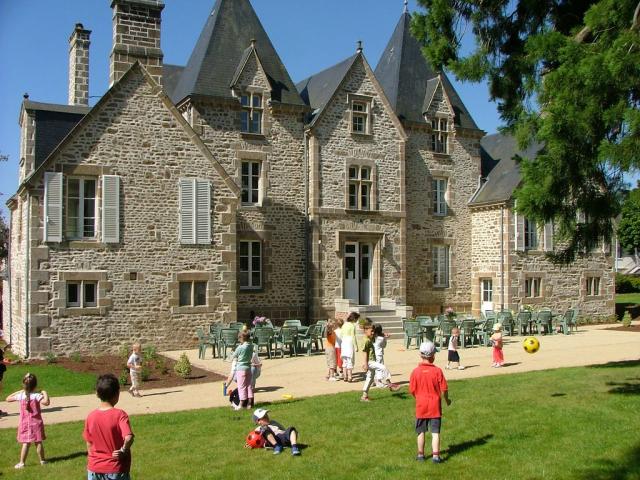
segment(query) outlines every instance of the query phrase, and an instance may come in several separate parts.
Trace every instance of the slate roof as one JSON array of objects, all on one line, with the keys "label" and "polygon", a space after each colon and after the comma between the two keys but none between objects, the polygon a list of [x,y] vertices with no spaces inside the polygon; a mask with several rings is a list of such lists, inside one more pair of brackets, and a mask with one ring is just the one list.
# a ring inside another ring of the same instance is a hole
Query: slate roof
[{"label": "slate roof", "polygon": [[296,84],[298,90],[303,101],[313,109],[310,125],[314,123],[336,91],[344,78],[353,65],[356,59],[360,54],[357,53],[352,56],[335,65],[305,79]]},{"label": "slate roof", "polygon": [[172,98],[183,71],[185,67],[176,65],[164,64],[163,67],[163,75],[162,79],[163,83],[163,87],[168,96]]},{"label": "slate roof", "polygon": [[[434,70],[423,56],[418,41],[411,35],[410,28],[411,15],[406,11],[400,19],[376,67],[375,74],[399,118],[413,122],[426,123],[424,116],[425,104],[429,103],[437,83],[432,81],[438,77],[438,72]],[[455,124],[467,129],[479,129],[446,75],[441,73],[442,84],[455,112]]]},{"label": "slate roof", "polygon": [[256,41],[255,46],[258,56],[272,87],[272,101],[296,105],[304,105],[288,73],[251,5],[249,0],[217,0],[215,5],[202,31],[189,60],[171,97],[177,103],[189,96],[206,96],[226,98],[232,98],[230,86],[237,68],[252,40]]},{"label": "slate roof", "polygon": [[509,135],[493,134],[481,138],[481,152],[483,173],[485,177],[485,168],[491,168],[491,163],[495,165],[488,173],[487,181],[481,187],[468,204],[474,206],[504,202],[510,199],[521,181],[520,168],[514,159],[515,156],[530,158],[534,158],[543,146],[534,143],[524,150],[519,149],[515,138]]},{"label": "slate roof", "polygon": [[35,122],[35,148],[34,155],[36,168],[44,161],[55,148],[91,109],[89,106],[69,105],[64,105],[35,102],[28,100],[23,100],[23,109],[34,112]]}]

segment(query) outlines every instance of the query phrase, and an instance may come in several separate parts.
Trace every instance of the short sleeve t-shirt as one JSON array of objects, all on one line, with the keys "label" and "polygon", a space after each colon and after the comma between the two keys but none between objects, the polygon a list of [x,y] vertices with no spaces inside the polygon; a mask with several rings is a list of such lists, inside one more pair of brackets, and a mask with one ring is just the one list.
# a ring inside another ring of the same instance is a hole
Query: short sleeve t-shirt
[{"label": "short sleeve t-shirt", "polygon": [[430,363],[421,363],[411,372],[409,390],[416,400],[416,418],[439,418],[442,416],[441,409],[441,394],[449,389],[442,370],[438,367]]},{"label": "short sleeve t-shirt", "polygon": [[238,346],[234,352],[233,357],[237,359],[237,363],[236,370],[240,371],[243,370],[250,370],[253,353],[253,344],[246,342]]},{"label": "short sleeve t-shirt", "polygon": [[367,355],[367,360],[370,361],[376,361],[374,345],[370,338],[366,338],[363,348],[363,353],[364,351]]},{"label": "short sleeve t-shirt", "polygon": [[[134,352],[130,356],[127,362],[128,365],[138,366],[141,365],[141,358],[138,354]],[[131,371],[136,371],[132,367]]]},{"label": "short sleeve t-shirt", "polygon": [[88,470],[95,473],[129,473],[131,464],[131,455],[127,454],[119,459],[112,457],[113,452],[123,446],[125,437],[132,434],[128,415],[123,410],[112,408],[107,410],[94,410],[88,416],[85,422],[83,437],[91,446],[88,453]]}]

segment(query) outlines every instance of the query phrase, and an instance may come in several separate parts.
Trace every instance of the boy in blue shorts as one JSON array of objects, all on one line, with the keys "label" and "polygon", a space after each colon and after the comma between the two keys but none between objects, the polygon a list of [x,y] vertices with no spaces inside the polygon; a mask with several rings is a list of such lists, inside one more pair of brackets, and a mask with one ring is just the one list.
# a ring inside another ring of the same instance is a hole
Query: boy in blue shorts
[{"label": "boy in blue shorts", "polygon": [[292,455],[298,457],[301,453],[297,443],[297,437],[298,433],[295,427],[284,428],[281,424],[269,418],[267,409],[258,408],[254,412],[253,419],[259,426],[255,431],[260,432],[265,441],[267,446],[273,447],[273,454],[276,455],[281,453],[284,447],[290,446]]}]

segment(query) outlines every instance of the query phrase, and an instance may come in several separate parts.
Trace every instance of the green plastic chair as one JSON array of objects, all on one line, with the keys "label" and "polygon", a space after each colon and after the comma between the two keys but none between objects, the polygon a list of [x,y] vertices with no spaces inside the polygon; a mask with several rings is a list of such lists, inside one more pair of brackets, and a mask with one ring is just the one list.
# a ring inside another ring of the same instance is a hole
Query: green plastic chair
[{"label": "green plastic chair", "polygon": [[275,338],[276,350],[276,354],[278,349],[280,350],[281,356],[284,357],[284,347],[288,347],[290,356],[297,355],[297,328],[295,327],[283,326],[280,331],[279,335]]},{"label": "green plastic chair", "polygon": [[407,350],[414,339],[415,341],[416,348],[418,348],[422,340],[422,331],[419,323],[415,321],[406,321],[404,324],[404,338]]},{"label": "green plastic chair", "polygon": [[495,322],[495,318],[488,318],[481,326],[476,328],[476,332],[480,345],[490,346],[490,338],[493,333],[493,326]]},{"label": "green plastic chair", "polygon": [[238,330],[234,328],[223,328],[220,333],[220,347],[223,349],[222,358],[227,358],[227,349],[231,349],[233,351],[239,343],[238,338]]},{"label": "green plastic chair", "polygon": [[552,312],[549,310],[542,310],[537,313],[536,324],[538,333],[541,334],[545,333],[549,334],[553,333],[552,318]]},{"label": "green plastic chair", "polygon": [[558,325],[563,333],[567,335],[571,334],[571,330],[574,329],[577,331],[578,319],[578,314],[577,309],[568,309],[562,317],[558,320]]},{"label": "green plastic chair", "polygon": [[220,333],[223,327],[220,323],[210,325],[209,333],[209,340],[212,347],[213,353],[213,359],[220,355]]},{"label": "green plastic chair", "polygon": [[514,335],[513,334],[514,328],[514,322],[513,317],[510,311],[503,311],[497,313],[496,320],[497,322],[501,323],[504,332],[510,336]]},{"label": "green plastic chair", "polygon": [[289,320],[285,320],[283,324],[283,327],[295,327],[297,328],[302,326],[302,324],[301,320],[295,319],[291,319]]},{"label": "green plastic chair", "polygon": [[260,352],[261,347],[266,347],[268,358],[271,359],[272,357],[272,346],[274,339],[274,329],[267,326],[261,327],[256,327],[253,333],[253,342],[256,346],[257,352]]},{"label": "green plastic chair", "polygon": [[523,335],[527,333],[532,317],[531,312],[527,311],[519,311],[516,317],[515,327],[519,334]]},{"label": "green plastic chair", "polygon": [[476,326],[474,318],[463,319],[460,335],[463,348],[466,348],[468,343],[472,345],[476,343]]},{"label": "green plastic chair", "polygon": [[446,346],[446,343],[451,335],[451,330],[457,326],[455,321],[445,320],[447,321],[443,322],[437,336],[439,340],[439,346],[442,350],[443,346],[443,342]]},{"label": "green plastic chair", "polygon": [[321,333],[322,329],[322,325],[314,324],[309,327],[306,333],[297,335],[298,344],[302,349],[306,349],[306,355],[309,356],[311,354],[314,344],[317,352],[321,350],[322,340]]},{"label": "green plastic chair", "polygon": [[202,328],[197,328],[196,333],[198,340],[198,359],[204,359],[206,354],[206,349],[209,344],[209,340],[205,334]]}]

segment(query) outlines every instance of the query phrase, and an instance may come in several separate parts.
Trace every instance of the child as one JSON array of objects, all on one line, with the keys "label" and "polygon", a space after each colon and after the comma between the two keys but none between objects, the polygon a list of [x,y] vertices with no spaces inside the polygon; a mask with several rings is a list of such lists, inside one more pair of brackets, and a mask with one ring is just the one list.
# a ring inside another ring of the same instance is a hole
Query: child
[{"label": "child", "polygon": [[232,358],[237,360],[236,369],[236,380],[238,385],[241,407],[248,409],[252,408],[254,404],[254,393],[252,379],[251,366],[254,349],[254,345],[248,341],[250,336],[249,331],[241,331],[239,334],[239,341],[242,343],[234,351]]},{"label": "child", "polygon": [[411,372],[409,390],[416,400],[416,419],[415,430],[417,434],[417,447],[418,451],[416,459],[424,462],[425,435],[430,425],[432,437],[432,463],[441,463],[440,450],[441,404],[441,396],[449,406],[451,402],[448,396],[448,386],[442,370],[434,364],[436,349],[432,342],[427,341],[420,344],[420,351],[421,363]]},{"label": "child", "polygon": [[44,429],[44,425],[41,413],[41,405],[47,406],[51,403],[47,392],[43,390],[39,393],[34,393],[37,386],[37,379],[35,375],[28,373],[22,379],[23,390],[14,393],[8,396],[6,402],[20,402],[20,414],[17,441],[22,444],[20,456],[20,462],[14,466],[17,470],[24,468],[26,459],[31,443],[35,444],[40,462],[42,465],[46,464],[44,449],[42,442],[46,438]]},{"label": "child", "polygon": [[140,355],[141,349],[140,343],[134,343],[132,347],[132,353],[129,358],[127,362],[127,366],[129,369],[131,382],[131,386],[129,389],[130,395],[137,397],[142,397],[139,391],[140,379],[141,375],[142,363],[142,359]]},{"label": "child", "polygon": [[[4,354],[6,350],[10,348],[10,344],[8,344],[3,348],[0,347],[0,394],[2,391],[2,384],[4,372],[7,370],[6,364],[8,361],[7,362],[4,358]],[[2,417],[8,415],[8,413],[1,410],[0,411],[0,417]]]},{"label": "child", "polygon": [[337,361],[336,356],[336,350],[335,346],[336,344],[335,323],[331,319],[327,324],[326,329],[326,334],[324,342],[325,354],[328,370],[327,376],[325,378],[329,381],[334,381],[338,380],[336,376]]},{"label": "child", "polygon": [[344,372],[344,379],[347,383],[353,381],[352,375],[355,353],[358,352],[358,346],[356,338],[356,330],[355,323],[361,315],[355,312],[351,312],[342,327],[341,332],[342,341],[341,342],[341,354]]},{"label": "child", "polygon": [[335,319],[335,327],[334,332],[336,336],[336,343],[335,347],[336,359],[336,376],[339,380],[343,375],[343,366],[341,354],[342,332],[342,328],[344,321],[341,319]]},{"label": "child", "polygon": [[466,368],[460,364],[460,360],[459,355],[457,349],[459,340],[460,332],[459,328],[455,327],[451,331],[451,336],[449,337],[448,350],[448,362],[445,369],[457,368],[459,370],[463,370]]},{"label": "child", "polygon": [[379,376],[384,379],[384,381],[391,391],[396,391],[400,388],[398,385],[391,383],[390,378],[391,376],[388,370],[383,364],[376,362],[375,352],[373,344],[374,334],[374,328],[372,324],[368,323],[364,327],[365,342],[363,348],[363,358],[364,362],[362,368],[367,372],[362,394],[361,401],[367,402],[369,401],[368,392],[375,378],[376,372],[379,372]]},{"label": "child", "polygon": [[110,373],[99,377],[96,384],[96,393],[101,402],[99,408],[90,412],[86,419],[83,434],[87,447],[88,456],[87,467],[89,480],[113,479],[128,480],[131,464],[131,448],[134,438],[127,413],[115,407],[119,400],[120,388],[117,378]]},{"label": "child", "polygon": [[[384,352],[389,334],[383,332],[382,325],[376,324],[374,327],[374,343],[375,361],[380,364],[384,364]],[[383,372],[379,370],[376,370],[375,382],[375,386],[379,388],[385,387],[387,378],[383,378]]]},{"label": "child", "polygon": [[260,425],[254,431],[260,432],[264,439],[267,446],[273,447],[273,454],[277,455],[281,453],[284,447],[290,446],[292,455],[298,457],[301,453],[297,443],[298,433],[295,427],[290,427],[286,429],[279,423],[269,418],[268,414],[269,410],[260,408],[255,410],[253,417],[254,422]]},{"label": "child", "polygon": [[494,332],[490,339],[493,347],[492,356],[493,360],[492,367],[497,368],[504,366],[503,346],[502,327],[501,323],[496,323],[493,327]]},{"label": "child", "polygon": [[[232,361],[230,372],[224,384],[223,394],[229,394],[229,400],[232,407],[236,410],[240,410],[239,390],[237,386],[235,389],[230,388],[234,380],[237,384],[237,368],[238,360],[234,358]],[[251,385],[254,392],[255,392],[256,382],[257,378],[260,376],[262,363],[257,353],[254,348],[251,360]],[[229,389],[228,392],[225,390]]]}]

